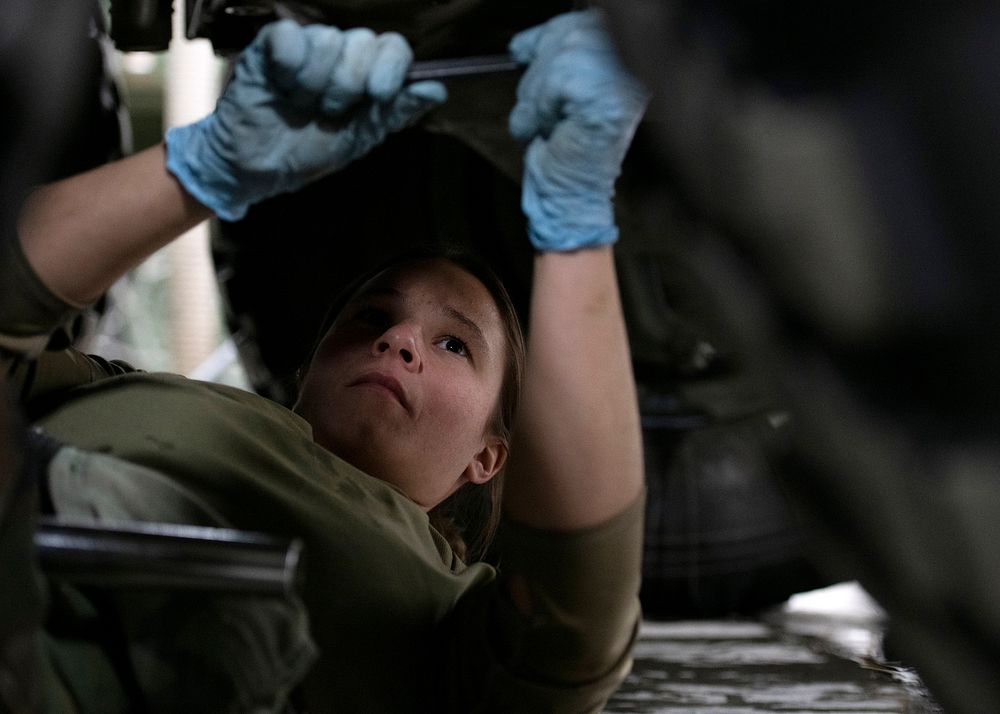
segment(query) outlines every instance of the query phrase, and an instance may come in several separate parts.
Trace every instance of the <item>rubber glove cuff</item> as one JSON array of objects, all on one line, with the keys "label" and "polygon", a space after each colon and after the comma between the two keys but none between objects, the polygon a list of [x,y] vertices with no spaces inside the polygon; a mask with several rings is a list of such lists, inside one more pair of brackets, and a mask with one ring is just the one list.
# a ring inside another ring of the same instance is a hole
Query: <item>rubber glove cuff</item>
[{"label": "rubber glove cuff", "polygon": [[535,249],[541,251],[568,251],[598,247],[616,242],[619,236],[610,196],[603,197],[571,187],[560,190],[553,184],[547,162],[549,148],[544,140],[537,139],[527,148],[522,187],[522,210],[528,218],[528,237]]},{"label": "rubber glove cuff", "polygon": [[207,124],[212,119],[211,115],[195,123],[169,129],[166,134],[166,169],[176,177],[192,197],[210,209],[220,218],[227,221],[237,221],[244,217],[253,201],[249,199],[245,180],[238,179],[214,151],[209,150],[207,135],[211,129]]}]

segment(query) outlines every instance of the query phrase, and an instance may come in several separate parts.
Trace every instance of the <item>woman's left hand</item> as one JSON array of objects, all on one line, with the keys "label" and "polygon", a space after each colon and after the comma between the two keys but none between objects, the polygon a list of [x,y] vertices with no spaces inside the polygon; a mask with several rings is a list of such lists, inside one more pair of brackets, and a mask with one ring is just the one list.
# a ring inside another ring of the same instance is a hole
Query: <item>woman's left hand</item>
[{"label": "woman's left hand", "polygon": [[613,243],[619,237],[612,206],[614,187],[623,159],[648,101],[647,91],[622,67],[598,11],[591,10],[565,14],[514,36],[509,48],[516,60],[530,65],[518,86],[518,101],[509,118],[510,130],[514,137],[530,142],[526,153],[522,206],[529,221],[529,235],[536,249],[564,251]]}]

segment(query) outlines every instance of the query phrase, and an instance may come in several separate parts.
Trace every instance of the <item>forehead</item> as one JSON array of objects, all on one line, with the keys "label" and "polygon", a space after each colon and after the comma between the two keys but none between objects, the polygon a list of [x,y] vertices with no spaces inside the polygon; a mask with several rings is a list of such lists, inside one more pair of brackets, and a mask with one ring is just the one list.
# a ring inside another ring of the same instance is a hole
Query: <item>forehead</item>
[{"label": "forehead", "polygon": [[419,306],[452,316],[461,321],[463,317],[472,321],[489,339],[491,343],[503,338],[504,331],[501,315],[490,292],[480,280],[463,268],[446,260],[428,260],[385,270],[364,284],[352,298],[352,302],[373,295],[385,295],[415,307]]}]

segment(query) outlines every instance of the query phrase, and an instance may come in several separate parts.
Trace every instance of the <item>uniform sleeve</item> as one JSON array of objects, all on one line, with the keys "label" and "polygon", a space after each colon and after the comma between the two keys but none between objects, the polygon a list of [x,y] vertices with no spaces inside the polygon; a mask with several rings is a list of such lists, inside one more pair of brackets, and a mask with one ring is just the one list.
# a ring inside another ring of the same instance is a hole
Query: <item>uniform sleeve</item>
[{"label": "uniform sleeve", "polygon": [[29,356],[36,356],[44,350],[55,333],[66,326],[81,309],[76,306],[70,305],[56,296],[43,284],[29,264],[17,239],[11,237],[0,241],[0,349],[7,353]]},{"label": "uniform sleeve", "polygon": [[641,616],[638,597],[641,569],[642,523],[645,496],[640,496],[627,510],[599,526],[575,532],[548,532],[508,522],[504,528],[498,580],[469,594],[457,607],[446,629],[447,670],[450,712],[599,712],[631,668],[631,652]]},{"label": "uniform sleeve", "polygon": [[6,376],[11,390],[30,412],[32,406],[69,388],[135,370],[130,364],[87,355],[68,347],[69,325],[81,309],[63,301],[48,290],[29,265],[16,238],[0,240],[0,368]]}]

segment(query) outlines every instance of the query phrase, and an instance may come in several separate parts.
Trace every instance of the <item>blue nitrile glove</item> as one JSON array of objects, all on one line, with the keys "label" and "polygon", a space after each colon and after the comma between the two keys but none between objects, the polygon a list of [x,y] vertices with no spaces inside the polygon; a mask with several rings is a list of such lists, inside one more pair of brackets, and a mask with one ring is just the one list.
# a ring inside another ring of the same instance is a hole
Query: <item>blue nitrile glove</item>
[{"label": "blue nitrile glove", "polygon": [[614,183],[649,96],[640,84],[621,65],[597,11],[567,13],[514,36],[509,48],[516,61],[530,64],[518,87],[518,100],[508,120],[513,137],[530,142],[526,152],[522,204],[529,226],[529,237],[538,251],[566,251],[612,243],[619,237],[612,205]]},{"label": "blue nitrile glove", "polygon": [[423,82],[402,86],[413,53],[403,37],[395,33],[376,34],[366,29],[341,30],[323,25],[301,26],[288,19],[265,26],[242,54],[233,77],[210,115],[191,125],[171,129],[167,134],[167,167],[196,199],[227,221],[242,218],[251,204],[281,193],[290,192],[361,157],[392,132],[399,130],[447,98],[446,89],[438,82]]}]

